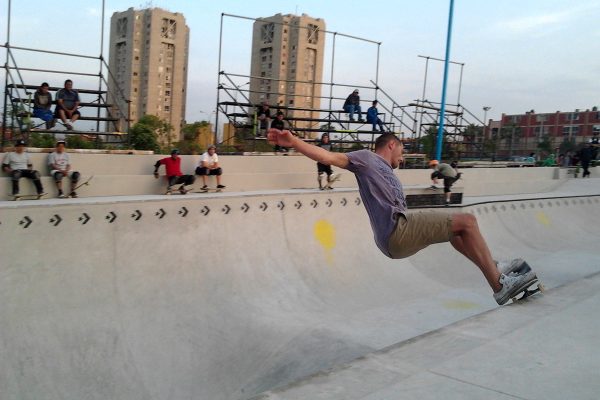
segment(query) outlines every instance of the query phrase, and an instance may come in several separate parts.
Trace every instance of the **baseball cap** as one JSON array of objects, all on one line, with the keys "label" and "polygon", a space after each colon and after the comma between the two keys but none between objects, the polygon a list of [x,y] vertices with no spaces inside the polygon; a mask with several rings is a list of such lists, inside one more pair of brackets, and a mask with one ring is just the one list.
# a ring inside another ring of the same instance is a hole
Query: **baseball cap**
[{"label": "baseball cap", "polygon": [[56,142],[56,146],[57,146],[61,144],[66,145],[66,141],[64,140],[59,140]]},{"label": "baseball cap", "polygon": [[216,149],[216,146],[213,144],[212,144],[208,146],[207,149],[207,150],[212,148],[213,149],[217,150]]},{"label": "baseball cap", "polygon": [[171,151],[171,155],[175,154],[179,154],[179,150],[177,149],[172,149]]},{"label": "baseball cap", "polygon": [[15,142],[15,146],[26,146],[26,144],[25,140],[20,139]]}]

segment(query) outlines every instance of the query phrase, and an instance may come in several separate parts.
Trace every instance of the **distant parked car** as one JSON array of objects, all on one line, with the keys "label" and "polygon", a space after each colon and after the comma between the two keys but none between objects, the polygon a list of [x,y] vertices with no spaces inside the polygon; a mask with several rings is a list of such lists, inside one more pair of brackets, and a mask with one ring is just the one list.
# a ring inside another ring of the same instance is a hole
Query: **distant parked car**
[{"label": "distant parked car", "polygon": [[508,165],[506,166],[513,167],[530,167],[535,166],[535,161],[533,157],[519,156],[512,156],[509,158]]}]

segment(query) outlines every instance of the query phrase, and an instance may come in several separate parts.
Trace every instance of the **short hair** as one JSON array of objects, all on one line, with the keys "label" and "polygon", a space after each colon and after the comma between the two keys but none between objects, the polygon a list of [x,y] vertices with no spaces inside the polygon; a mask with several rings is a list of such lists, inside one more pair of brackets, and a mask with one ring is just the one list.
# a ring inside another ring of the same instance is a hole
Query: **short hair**
[{"label": "short hair", "polygon": [[64,85],[66,85],[68,83],[73,83],[71,79],[67,79],[66,81],[65,79]]},{"label": "short hair", "polygon": [[394,140],[398,142],[400,144],[402,144],[401,140],[393,133],[391,132],[386,132],[381,135],[376,139],[375,144],[375,149],[376,151],[386,146],[390,141]]}]

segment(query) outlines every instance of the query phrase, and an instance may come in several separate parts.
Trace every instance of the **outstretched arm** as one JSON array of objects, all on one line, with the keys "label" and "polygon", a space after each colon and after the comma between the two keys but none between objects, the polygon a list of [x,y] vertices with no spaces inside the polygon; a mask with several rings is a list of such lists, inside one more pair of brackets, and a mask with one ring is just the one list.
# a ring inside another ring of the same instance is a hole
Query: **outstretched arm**
[{"label": "outstretched arm", "polygon": [[349,160],[346,154],[330,152],[322,148],[307,143],[295,136],[288,130],[280,130],[272,128],[268,132],[268,139],[270,143],[279,145],[285,147],[292,147],[297,151],[314,160],[323,164],[336,166],[340,168],[346,169],[349,163]]}]

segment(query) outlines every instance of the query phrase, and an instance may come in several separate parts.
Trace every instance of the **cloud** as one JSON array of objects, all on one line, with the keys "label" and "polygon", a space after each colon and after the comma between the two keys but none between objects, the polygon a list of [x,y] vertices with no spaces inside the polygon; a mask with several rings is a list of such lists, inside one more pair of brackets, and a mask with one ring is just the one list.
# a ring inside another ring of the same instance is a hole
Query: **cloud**
[{"label": "cloud", "polygon": [[572,6],[565,10],[543,14],[539,14],[502,20],[496,24],[496,28],[506,33],[520,34],[527,34],[542,35],[558,29],[563,28],[571,22],[577,20],[577,17],[588,15],[593,11],[597,11],[600,7],[599,3],[591,3]]}]

